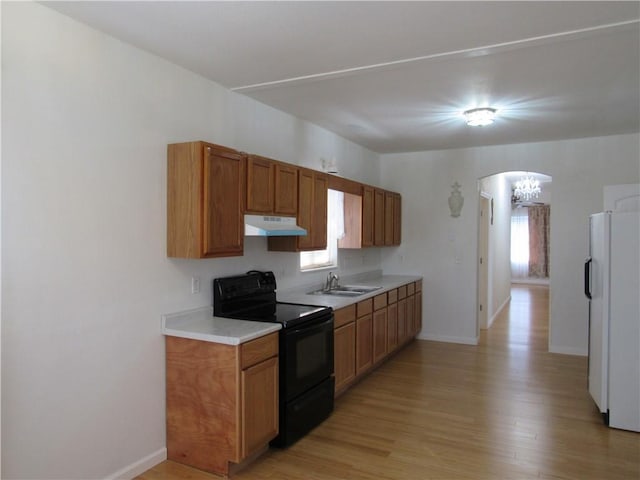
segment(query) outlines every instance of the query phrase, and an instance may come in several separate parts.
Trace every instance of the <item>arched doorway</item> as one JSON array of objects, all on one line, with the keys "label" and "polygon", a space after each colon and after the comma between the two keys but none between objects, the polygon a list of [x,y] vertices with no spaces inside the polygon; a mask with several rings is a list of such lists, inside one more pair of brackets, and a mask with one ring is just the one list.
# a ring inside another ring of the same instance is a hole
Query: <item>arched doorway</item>
[{"label": "arched doorway", "polygon": [[[546,248],[546,269],[533,269],[530,276],[527,256],[526,274],[516,278],[512,253],[516,253],[512,247],[512,229],[514,212],[522,217],[522,213],[537,207],[545,206],[550,209],[552,194],[552,178],[544,174],[533,172],[511,171],[483,177],[478,180],[479,199],[478,204],[478,239],[477,278],[478,282],[477,301],[477,332],[485,328],[490,328],[493,321],[504,307],[509,303],[512,282],[517,281],[524,283],[549,283],[549,232],[547,215]],[[514,192],[516,183],[527,177],[538,181],[541,191],[536,195],[515,197]],[[529,250],[528,240],[520,236],[519,250]],[[546,277],[541,277],[540,272],[546,273]]]}]

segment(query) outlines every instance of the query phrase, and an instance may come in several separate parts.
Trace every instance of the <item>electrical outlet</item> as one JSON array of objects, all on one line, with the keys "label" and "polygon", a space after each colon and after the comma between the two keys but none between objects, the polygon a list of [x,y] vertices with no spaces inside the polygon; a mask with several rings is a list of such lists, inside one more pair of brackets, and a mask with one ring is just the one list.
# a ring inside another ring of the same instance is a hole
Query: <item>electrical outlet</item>
[{"label": "electrical outlet", "polygon": [[193,276],[191,280],[191,292],[192,294],[196,294],[200,292],[200,278],[196,276]]}]

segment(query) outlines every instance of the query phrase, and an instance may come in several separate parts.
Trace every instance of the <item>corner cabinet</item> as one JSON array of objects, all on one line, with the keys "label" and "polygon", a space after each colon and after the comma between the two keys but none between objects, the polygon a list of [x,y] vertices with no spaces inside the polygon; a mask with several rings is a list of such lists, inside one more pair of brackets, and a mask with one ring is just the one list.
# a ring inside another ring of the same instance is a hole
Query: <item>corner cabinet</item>
[{"label": "corner cabinet", "polygon": [[177,337],[166,337],[166,361],[167,453],[168,459],[227,477],[234,464],[238,464],[267,447],[269,441],[276,437],[278,432],[278,332],[238,345],[228,345]]},{"label": "corner cabinet", "polygon": [[245,194],[246,190],[246,155],[229,148],[199,141],[168,145],[167,172],[167,256],[183,258],[205,258],[243,255]]},{"label": "corner cabinet", "polygon": [[297,252],[301,251],[322,250],[327,247],[327,212],[328,178],[326,174],[301,167],[298,172],[298,198],[297,219],[298,225],[307,230],[308,235],[297,237],[268,237],[268,250],[273,251],[289,251]]}]

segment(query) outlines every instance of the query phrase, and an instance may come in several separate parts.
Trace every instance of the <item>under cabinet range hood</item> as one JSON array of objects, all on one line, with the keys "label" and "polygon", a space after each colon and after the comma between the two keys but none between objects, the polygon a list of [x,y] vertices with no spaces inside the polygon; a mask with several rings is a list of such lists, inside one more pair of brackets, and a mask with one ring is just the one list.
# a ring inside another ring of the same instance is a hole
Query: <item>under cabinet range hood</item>
[{"label": "under cabinet range hood", "polygon": [[245,215],[245,236],[307,236],[307,230],[297,225],[295,217],[272,216],[250,215]]}]

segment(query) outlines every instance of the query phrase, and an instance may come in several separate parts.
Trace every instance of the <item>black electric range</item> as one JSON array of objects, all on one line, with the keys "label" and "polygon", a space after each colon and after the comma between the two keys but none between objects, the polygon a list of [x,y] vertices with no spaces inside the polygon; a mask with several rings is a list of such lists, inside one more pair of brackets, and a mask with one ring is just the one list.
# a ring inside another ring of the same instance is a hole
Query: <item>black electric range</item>
[{"label": "black electric range", "polygon": [[334,353],[333,312],[332,308],[280,302],[276,301],[276,281],[273,272],[250,271],[245,274],[213,279],[214,316],[255,321],[278,323],[282,325],[279,335],[279,435],[271,443],[276,446],[285,447],[292,444],[327,418],[334,409]]}]

